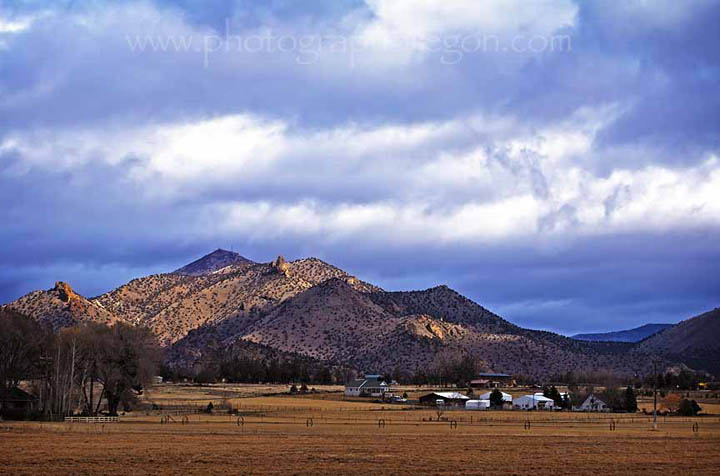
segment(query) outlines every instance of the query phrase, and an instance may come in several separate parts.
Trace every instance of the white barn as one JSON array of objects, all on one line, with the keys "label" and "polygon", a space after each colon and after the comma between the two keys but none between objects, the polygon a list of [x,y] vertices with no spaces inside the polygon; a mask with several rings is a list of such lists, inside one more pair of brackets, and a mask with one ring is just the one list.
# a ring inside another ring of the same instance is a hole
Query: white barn
[{"label": "white barn", "polygon": [[486,410],[490,408],[490,400],[484,399],[478,400],[466,400],[465,405],[466,410]]},{"label": "white barn", "polygon": [[[503,398],[503,402],[506,403],[512,403],[513,400],[512,395],[509,394],[504,392],[501,392]],[[478,398],[481,400],[490,400],[490,397],[492,392],[486,392],[488,393],[481,394]]]},{"label": "white barn", "polygon": [[610,411],[610,408],[601,400],[593,394],[590,394],[587,398],[579,407],[576,407],[576,410],[581,411],[602,412]]},{"label": "white barn", "polygon": [[541,394],[535,394],[531,395],[525,395],[514,399],[512,407],[525,410],[535,409],[542,410],[550,410],[554,409],[554,402],[552,399],[545,397]]}]

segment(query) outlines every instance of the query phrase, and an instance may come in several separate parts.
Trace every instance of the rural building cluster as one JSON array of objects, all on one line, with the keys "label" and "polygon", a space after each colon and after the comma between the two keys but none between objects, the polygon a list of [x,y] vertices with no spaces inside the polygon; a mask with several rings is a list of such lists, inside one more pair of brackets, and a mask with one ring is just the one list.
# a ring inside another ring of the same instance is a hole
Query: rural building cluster
[{"label": "rural building cluster", "polygon": [[[498,373],[485,373],[470,381],[470,392],[475,388],[490,388],[494,389],[478,395],[467,394],[457,391],[433,391],[419,397],[417,402],[421,405],[455,409],[478,410],[500,409],[507,410],[543,410],[550,411],[563,409],[558,405],[556,400],[547,396],[541,391],[515,397],[508,393],[500,391],[499,387],[514,386],[515,382],[510,375]],[[346,384],[344,395],[348,397],[361,397],[376,398],[391,402],[406,402],[408,398],[397,395],[393,395],[391,387],[394,382],[387,382],[380,374],[367,374],[362,378],[354,379]],[[608,412],[612,409],[595,394],[589,394],[582,404],[570,407],[574,411],[597,412]],[[569,392],[558,392],[558,396],[564,401],[570,401],[571,396]]]}]

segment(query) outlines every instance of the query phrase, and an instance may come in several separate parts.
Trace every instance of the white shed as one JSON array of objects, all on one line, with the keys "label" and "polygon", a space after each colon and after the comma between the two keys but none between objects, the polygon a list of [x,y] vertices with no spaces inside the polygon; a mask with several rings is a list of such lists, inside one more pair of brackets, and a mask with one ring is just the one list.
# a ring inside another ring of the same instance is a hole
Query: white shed
[{"label": "white shed", "polygon": [[542,394],[534,394],[532,395],[525,395],[515,399],[513,402],[513,407],[521,409],[539,409],[552,410],[554,407],[554,402],[552,399],[542,396]]},{"label": "white shed", "polygon": [[479,400],[469,400],[465,402],[465,406],[466,410],[485,410],[490,408],[490,401],[486,399],[481,399]]},{"label": "white shed", "polygon": [[[512,395],[509,394],[504,392],[501,392],[503,398],[503,402],[507,403],[511,403],[513,400]],[[486,392],[488,393],[481,394],[478,398],[481,400],[490,400],[490,397],[492,392]]]}]

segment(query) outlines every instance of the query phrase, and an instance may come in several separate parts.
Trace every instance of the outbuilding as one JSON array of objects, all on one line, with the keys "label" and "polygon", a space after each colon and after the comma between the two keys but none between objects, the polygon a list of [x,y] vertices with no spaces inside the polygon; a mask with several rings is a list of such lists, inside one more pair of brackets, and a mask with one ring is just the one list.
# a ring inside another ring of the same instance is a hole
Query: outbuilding
[{"label": "outbuilding", "polygon": [[466,401],[470,400],[470,398],[458,392],[433,392],[428,394],[424,395],[419,398],[419,402],[424,405],[433,405],[437,406],[446,405],[448,406],[453,405],[465,405]]},{"label": "outbuilding", "polygon": [[475,388],[493,388],[509,386],[514,386],[515,382],[513,380],[511,375],[503,373],[482,373],[477,375],[477,377],[469,382],[470,387]]},{"label": "outbuilding", "polygon": [[524,395],[513,400],[513,407],[518,409],[529,410],[535,409],[540,410],[552,410],[554,407],[554,402],[552,399],[545,397],[541,394],[534,394],[530,395]]},{"label": "outbuilding", "polygon": [[0,389],[0,417],[23,419],[34,409],[37,403],[37,398],[34,396],[17,387],[12,387],[5,389]]},{"label": "outbuilding", "polygon": [[491,405],[490,400],[484,399],[477,400],[467,400],[465,403],[465,408],[468,410],[485,410],[489,409]]}]

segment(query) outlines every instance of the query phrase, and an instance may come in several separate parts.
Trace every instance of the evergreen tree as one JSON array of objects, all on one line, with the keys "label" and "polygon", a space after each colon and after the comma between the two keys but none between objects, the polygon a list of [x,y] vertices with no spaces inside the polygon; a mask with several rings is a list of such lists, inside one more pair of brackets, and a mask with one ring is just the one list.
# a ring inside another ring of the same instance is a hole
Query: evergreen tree
[{"label": "evergreen tree", "polygon": [[678,409],[678,414],[682,416],[695,416],[701,411],[701,407],[697,403],[695,400],[683,399],[680,403]]},{"label": "evergreen tree", "polygon": [[633,413],[637,411],[637,401],[635,393],[632,386],[628,386],[625,392],[624,397],[624,407],[626,411]]},{"label": "evergreen tree", "polygon": [[545,386],[543,388],[543,396],[547,398],[551,398],[550,389],[549,387]]},{"label": "evergreen tree", "polygon": [[559,392],[555,386],[552,386],[549,390],[547,395],[545,395],[547,398],[551,398],[553,401],[555,406],[560,407],[562,407],[563,401],[563,399]]},{"label": "evergreen tree", "polygon": [[498,389],[496,388],[491,392],[490,397],[490,402],[493,407],[501,407],[503,404],[503,396],[502,392]]}]

